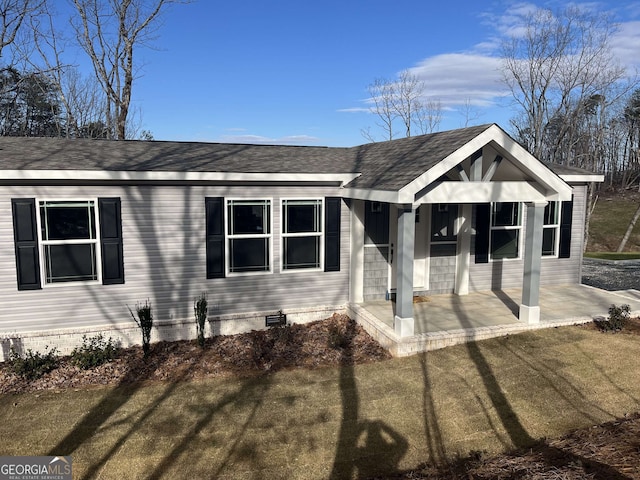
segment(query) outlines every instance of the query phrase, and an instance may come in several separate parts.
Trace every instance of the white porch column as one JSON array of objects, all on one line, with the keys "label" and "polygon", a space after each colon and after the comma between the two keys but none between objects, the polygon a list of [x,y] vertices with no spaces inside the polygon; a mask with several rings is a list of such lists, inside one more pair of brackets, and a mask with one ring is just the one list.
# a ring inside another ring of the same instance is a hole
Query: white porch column
[{"label": "white porch column", "polygon": [[394,329],[396,334],[400,337],[412,336],[414,332],[413,303],[413,277],[414,255],[415,231],[415,211],[411,205],[400,205],[398,208],[398,223],[397,236],[396,263],[397,267],[396,272],[397,276],[396,281],[396,314],[394,320]]},{"label": "white porch column", "polygon": [[540,286],[540,277],[542,250],[544,211],[547,202],[533,202],[527,204],[527,211],[525,241],[522,300],[519,312],[519,319],[524,322],[530,324],[534,324],[539,323],[540,319],[539,294]]},{"label": "white porch column", "polygon": [[460,227],[458,233],[455,286],[454,293],[458,295],[467,295],[469,292],[469,278],[471,242],[472,216],[472,204],[463,204],[461,209],[460,220]]},{"label": "white porch column", "polygon": [[350,284],[349,299],[351,303],[362,303],[364,300],[364,287],[363,282],[364,278],[364,238],[365,232],[364,223],[365,213],[364,200],[351,199],[351,230],[350,228],[351,242],[350,271]]}]

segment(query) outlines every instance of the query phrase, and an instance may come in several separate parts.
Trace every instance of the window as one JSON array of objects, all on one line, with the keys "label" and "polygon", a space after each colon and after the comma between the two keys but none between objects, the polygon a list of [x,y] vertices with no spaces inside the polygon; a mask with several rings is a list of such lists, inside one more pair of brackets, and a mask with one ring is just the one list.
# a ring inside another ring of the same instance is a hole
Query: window
[{"label": "window", "polygon": [[544,215],[543,240],[542,243],[542,256],[556,256],[558,251],[560,223],[559,218],[559,202],[549,202],[545,208]]},{"label": "window", "polygon": [[49,284],[79,281],[96,281],[100,278],[98,257],[99,253],[95,200],[74,202],[62,201],[39,201],[40,234],[42,254],[42,264],[44,283]]},{"label": "window", "polygon": [[282,260],[283,270],[302,269],[318,269],[321,265],[322,221],[322,200],[282,200]]},{"label": "window", "polygon": [[456,226],[455,224],[458,216],[458,208],[457,204],[435,204],[432,206],[431,227],[431,243],[442,243],[446,242],[451,243],[455,243],[457,239]]},{"label": "window", "polygon": [[229,200],[227,204],[227,227],[229,252],[228,263],[230,273],[257,272],[269,272],[271,268],[271,200]]},{"label": "window", "polygon": [[519,257],[519,251],[521,224],[521,212],[520,203],[510,202],[492,204],[491,217],[490,248],[491,259],[507,259]]}]

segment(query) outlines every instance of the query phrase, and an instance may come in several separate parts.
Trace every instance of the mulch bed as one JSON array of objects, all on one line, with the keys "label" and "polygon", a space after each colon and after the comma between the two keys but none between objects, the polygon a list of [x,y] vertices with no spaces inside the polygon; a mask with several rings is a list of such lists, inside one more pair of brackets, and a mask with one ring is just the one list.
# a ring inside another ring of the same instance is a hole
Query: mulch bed
[{"label": "mulch bed", "polygon": [[[143,382],[169,382],[218,377],[244,377],[262,375],[280,370],[299,368],[313,368],[370,363],[390,358],[389,354],[358,325],[346,316],[337,314],[328,319],[303,325],[294,325],[230,336],[220,336],[206,340],[205,348],[200,348],[195,341],[153,343],[150,356],[145,360],[140,347],[122,349],[116,360],[90,370],[83,370],[71,364],[69,357],[62,358],[57,368],[39,379],[30,381],[22,379],[9,372],[7,366],[0,363],[0,394],[33,392],[74,388],[87,388],[97,385],[124,385]],[[529,449],[486,459],[481,452],[448,465],[424,465],[417,469],[391,477],[377,477],[381,479],[412,480],[492,480],[517,478],[521,480],[640,479],[640,412],[619,420],[575,431],[557,440],[541,442]],[[628,320],[623,331],[603,334],[640,335],[640,317]],[[600,329],[596,323],[588,323],[579,328]]]},{"label": "mulch bed", "polygon": [[358,325],[346,315],[335,314],[331,318],[302,325],[295,324],[287,327],[275,327],[268,330],[208,338],[203,349],[194,341],[160,342],[151,345],[150,355],[145,360],[140,346],[122,349],[114,361],[89,370],[83,370],[72,364],[69,357],[62,357],[57,368],[37,380],[25,380],[11,373],[5,364],[0,364],[0,394],[87,387],[94,385],[121,385],[153,381],[184,381],[205,378],[232,376],[243,377],[259,375],[284,369],[299,368],[315,368],[351,364],[363,364],[390,358],[389,354]]}]

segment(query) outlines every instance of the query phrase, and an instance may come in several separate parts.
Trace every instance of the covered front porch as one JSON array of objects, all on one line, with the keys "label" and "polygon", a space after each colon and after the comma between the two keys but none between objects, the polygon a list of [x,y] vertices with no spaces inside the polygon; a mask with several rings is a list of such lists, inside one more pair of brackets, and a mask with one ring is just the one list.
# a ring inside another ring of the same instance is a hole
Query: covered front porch
[{"label": "covered front porch", "polygon": [[533,324],[526,323],[518,319],[522,290],[516,289],[476,292],[465,295],[446,294],[415,298],[413,304],[414,333],[410,336],[399,336],[394,329],[394,322],[397,318],[396,301],[371,301],[349,305],[349,314],[372,336],[395,356],[404,356],[466,342],[522,332],[527,330],[585,323],[597,318],[606,318],[611,305],[629,304],[633,314],[640,314],[640,292],[636,290],[613,292],[602,290],[587,286],[575,284],[571,285],[540,287],[540,322]]}]

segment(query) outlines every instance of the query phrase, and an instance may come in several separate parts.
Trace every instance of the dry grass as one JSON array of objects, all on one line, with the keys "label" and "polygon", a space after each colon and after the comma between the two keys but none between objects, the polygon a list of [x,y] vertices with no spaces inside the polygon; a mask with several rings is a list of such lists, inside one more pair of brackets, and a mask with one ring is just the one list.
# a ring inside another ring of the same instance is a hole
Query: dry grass
[{"label": "dry grass", "polygon": [[[615,252],[640,202],[640,193],[632,191],[612,193],[601,193],[590,221],[589,240],[587,248],[592,252]],[[625,248],[626,252],[640,252],[640,223],[638,221]]]},{"label": "dry grass", "polygon": [[[637,370],[638,335],[603,334],[592,328],[568,327],[539,331],[452,347],[423,355],[363,365],[350,364],[314,370],[298,369],[239,379],[220,378],[105,387],[0,396],[0,435],[3,455],[50,454],[72,454],[76,478],[266,478],[275,479],[364,478],[408,470],[426,462],[442,463],[482,451],[482,456],[538,444],[540,438],[556,438],[577,428],[599,424],[640,410],[640,387]],[[573,453],[573,459],[580,462],[586,453]],[[618,465],[620,473],[634,466]],[[595,444],[595,451],[606,447]]]}]

